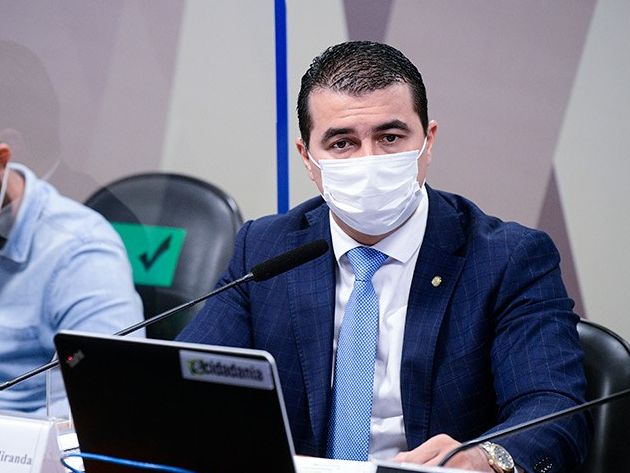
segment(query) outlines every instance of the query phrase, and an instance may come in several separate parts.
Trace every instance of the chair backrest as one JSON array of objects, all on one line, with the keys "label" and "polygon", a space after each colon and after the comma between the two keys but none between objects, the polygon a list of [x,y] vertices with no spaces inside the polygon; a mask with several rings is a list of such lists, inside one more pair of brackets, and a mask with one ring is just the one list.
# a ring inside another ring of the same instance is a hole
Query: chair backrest
[{"label": "chair backrest", "polygon": [[[605,327],[591,321],[583,319],[577,324],[581,344],[585,352],[584,364],[587,383],[586,400],[592,400],[630,388],[630,345],[621,337]],[[630,399],[624,398],[592,409],[595,430],[593,440],[584,465],[576,471],[580,473],[599,473],[615,471],[626,471],[630,466],[630,444],[627,434],[630,423]]]},{"label": "chair backrest", "polygon": [[[236,202],[225,192],[213,185],[196,178],[172,173],[142,173],[123,178],[108,185],[97,191],[86,200],[85,204],[102,214],[120,234],[125,244],[133,268],[135,285],[143,301],[145,319],[208,293],[213,287],[225,268],[232,253],[236,234],[242,223],[242,218]],[[200,308],[193,307],[147,327],[147,337],[172,340]]]}]

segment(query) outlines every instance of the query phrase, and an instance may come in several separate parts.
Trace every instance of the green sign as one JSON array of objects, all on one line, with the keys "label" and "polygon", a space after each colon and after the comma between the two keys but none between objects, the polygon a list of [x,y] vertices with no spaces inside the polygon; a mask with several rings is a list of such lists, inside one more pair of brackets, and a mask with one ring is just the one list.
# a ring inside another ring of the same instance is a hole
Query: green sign
[{"label": "green sign", "polygon": [[145,285],[169,287],[172,283],[184,239],[187,231],[181,228],[154,226],[116,222],[111,223],[123,240],[132,266],[134,283],[138,285]]}]

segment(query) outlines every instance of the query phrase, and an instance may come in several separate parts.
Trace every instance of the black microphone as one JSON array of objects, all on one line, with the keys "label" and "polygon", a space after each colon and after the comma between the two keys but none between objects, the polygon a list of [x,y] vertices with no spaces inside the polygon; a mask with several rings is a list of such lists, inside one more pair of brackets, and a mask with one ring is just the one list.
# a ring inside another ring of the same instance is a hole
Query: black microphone
[{"label": "black microphone", "polygon": [[[325,240],[319,239],[308,243],[257,264],[252,267],[249,273],[196,299],[187,302],[116,332],[113,336],[123,336],[162,320],[233,287],[252,280],[256,282],[267,280],[315,259],[328,251],[328,244]],[[0,385],[0,391],[7,389],[23,381],[57,366],[60,361],[54,360],[50,362],[21,375]]]},{"label": "black microphone", "polygon": [[252,279],[257,282],[266,280],[297,267],[322,255],[328,250],[328,244],[325,240],[320,239],[281,254],[256,265],[252,267],[251,271]]},{"label": "black microphone", "polygon": [[561,419],[606,403],[615,401],[630,396],[630,389],[626,389],[574,406],[519,424],[464,442],[459,446],[447,453],[440,462],[438,466],[442,467],[458,453],[479,445],[485,442],[493,441],[511,434],[518,433],[549,422]]},{"label": "black microphone", "polygon": [[322,255],[328,250],[328,244],[325,240],[319,239],[308,243],[257,264],[252,267],[249,273],[198,298],[182,304],[162,313],[145,320],[115,333],[116,336],[123,336],[145,327],[159,321],[228,289],[251,280],[258,282],[266,280],[293,269]]}]

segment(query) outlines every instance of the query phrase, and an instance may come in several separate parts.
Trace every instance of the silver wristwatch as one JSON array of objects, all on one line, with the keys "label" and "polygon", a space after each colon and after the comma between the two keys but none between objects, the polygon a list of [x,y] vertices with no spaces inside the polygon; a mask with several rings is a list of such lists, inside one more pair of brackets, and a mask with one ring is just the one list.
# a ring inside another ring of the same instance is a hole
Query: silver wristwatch
[{"label": "silver wristwatch", "polygon": [[515,465],[513,459],[507,450],[501,446],[497,444],[489,442],[485,442],[479,445],[484,450],[488,457],[488,464],[498,473],[513,473]]}]

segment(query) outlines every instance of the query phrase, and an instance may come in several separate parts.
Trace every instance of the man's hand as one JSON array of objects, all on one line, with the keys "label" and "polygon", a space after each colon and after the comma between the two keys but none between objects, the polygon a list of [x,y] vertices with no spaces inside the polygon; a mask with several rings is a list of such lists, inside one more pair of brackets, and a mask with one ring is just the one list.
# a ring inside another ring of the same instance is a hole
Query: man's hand
[{"label": "man's hand", "polygon": [[[452,450],[456,448],[461,444],[444,433],[431,438],[421,445],[411,451],[401,452],[392,460],[395,462],[414,463],[434,466],[439,464],[443,457]],[[459,453],[452,458],[448,463],[447,467],[460,469],[494,473],[494,471],[489,465],[487,456],[478,446]]]}]

